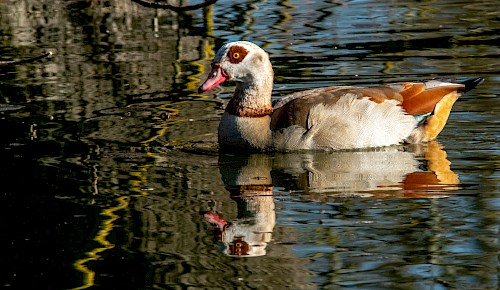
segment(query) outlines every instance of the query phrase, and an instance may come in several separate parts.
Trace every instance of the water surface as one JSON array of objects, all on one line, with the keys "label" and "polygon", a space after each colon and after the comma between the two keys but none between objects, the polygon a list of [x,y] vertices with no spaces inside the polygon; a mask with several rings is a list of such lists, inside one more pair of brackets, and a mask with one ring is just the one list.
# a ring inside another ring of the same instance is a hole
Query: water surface
[{"label": "water surface", "polygon": [[[499,18],[496,1],[321,1],[219,1],[211,7],[179,13],[143,7],[131,1],[11,1],[0,2],[0,60],[19,60],[52,50],[52,58],[0,68],[0,99],[2,207],[1,263],[8,266],[0,277],[2,287],[42,289],[95,288],[110,289],[192,288],[392,289],[499,289],[500,174],[499,170]],[[222,43],[235,40],[252,40],[269,52],[275,71],[274,99],[293,91],[330,85],[364,85],[425,78],[483,76],[487,81],[458,100],[439,140],[422,146],[406,146],[354,152],[305,152],[281,154],[219,154],[216,141],[217,122],[235,86],[231,83],[202,96],[195,91],[209,69],[210,60]]]}]

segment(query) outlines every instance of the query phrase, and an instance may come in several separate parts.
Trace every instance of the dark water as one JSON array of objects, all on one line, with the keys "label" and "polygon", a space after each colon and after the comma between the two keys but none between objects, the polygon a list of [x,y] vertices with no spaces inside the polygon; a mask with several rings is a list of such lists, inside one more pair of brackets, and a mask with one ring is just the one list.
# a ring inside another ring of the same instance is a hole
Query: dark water
[{"label": "dark water", "polygon": [[[499,156],[500,14],[497,1],[218,1],[213,7],[180,13],[143,7],[130,1],[75,1],[9,0],[0,2],[0,60],[18,60],[54,51],[52,58],[0,68],[0,144],[1,264],[0,285],[7,288],[42,289],[92,288],[111,289],[229,288],[284,289],[500,289],[500,191]],[[335,84],[358,85],[445,76],[483,76],[487,81],[457,101],[448,124],[437,141],[423,146],[409,146],[357,152],[219,155],[215,141],[218,119],[233,89],[230,83],[209,96],[195,93],[207,71],[210,60],[222,42],[239,39],[254,41],[269,51],[275,70],[275,98],[292,91]],[[253,254],[253,258],[229,256],[230,251]],[[229,221],[223,232],[209,222],[222,224]]]}]

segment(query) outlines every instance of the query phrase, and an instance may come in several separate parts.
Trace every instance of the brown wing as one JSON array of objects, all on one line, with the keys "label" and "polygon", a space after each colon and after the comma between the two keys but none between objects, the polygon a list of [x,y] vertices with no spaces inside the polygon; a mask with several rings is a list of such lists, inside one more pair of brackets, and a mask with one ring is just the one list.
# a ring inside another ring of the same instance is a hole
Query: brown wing
[{"label": "brown wing", "polygon": [[342,94],[335,90],[333,86],[328,88],[305,91],[286,96],[275,105],[275,109],[271,117],[271,130],[275,130],[288,127],[293,125],[297,125],[307,129],[307,120],[311,107],[317,104],[328,104],[332,105],[336,103]]},{"label": "brown wing", "polygon": [[460,84],[441,85],[443,84],[426,85],[426,83],[416,83],[404,82],[389,85],[372,87],[359,87],[335,86],[303,91],[288,95],[277,101],[274,106],[274,111],[272,115],[271,128],[273,130],[288,127],[294,125],[298,125],[307,129],[307,120],[311,107],[317,104],[334,105],[343,96],[347,94],[353,95],[359,98],[368,98],[376,103],[380,103],[386,100],[397,100],[407,113],[411,115],[417,115],[426,114],[432,112],[443,97],[464,87]]},{"label": "brown wing", "polygon": [[375,102],[380,103],[388,99],[395,99],[402,102],[404,98],[399,94],[397,89],[389,86],[372,87],[368,88],[343,86],[328,87],[298,92],[284,97],[275,103],[271,123],[271,129],[275,130],[288,127],[294,125],[298,125],[307,129],[307,120],[311,107],[317,104],[323,104],[329,106],[335,105],[341,97],[347,94],[353,95],[359,98],[367,97]]},{"label": "brown wing", "polygon": [[356,91],[365,96],[378,103],[388,99],[395,99],[400,101],[402,106],[407,113],[411,115],[417,115],[426,114],[432,112],[438,103],[448,94],[464,88],[464,85],[451,83],[446,85],[432,86],[427,87],[425,83],[417,83],[405,82],[385,86],[362,88],[357,88]]},{"label": "brown wing", "polygon": [[404,89],[400,93],[403,97],[403,101],[402,105],[406,112],[411,115],[417,115],[426,114],[432,112],[436,106],[442,99],[444,97],[450,93],[456,92],[460,89],[464,88],[464,86],[459,84],[452,84],[444,86],[440,86],[426,89],[426,85],[423,83],[401,83],[404,85]]}]

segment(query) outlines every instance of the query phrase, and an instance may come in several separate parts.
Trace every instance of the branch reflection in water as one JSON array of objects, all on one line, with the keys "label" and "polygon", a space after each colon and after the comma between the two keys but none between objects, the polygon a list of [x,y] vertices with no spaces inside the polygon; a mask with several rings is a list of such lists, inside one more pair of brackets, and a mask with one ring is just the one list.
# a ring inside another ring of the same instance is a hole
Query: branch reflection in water
[{"label": "branch reflection in water", "polygon": [[229,256],[246,257],[265,256],[267,244],[271,242],[273,229],[276,223],[275,203],[272,196],[277,193],[276,187],[300,196],[306,200],[333,201],[340,198],[432,198],[452,196],[457,194],[449,190],[459,190],[459,178],[450,168],[451,163],[446,159],[446,153],[436,140],[424,145],[413,145],[405,147],[395,147],[364,151],[290,153],[273,155],[257,154],[245,156],[221,155],[219,160],[222,179],[232,198],[237,203],[238,213],[236,219],[230,221],[224,219],[224,213],[212,212],[203,213],[205,220],[213,226],[215,239],[221,246],[221,253]]}]

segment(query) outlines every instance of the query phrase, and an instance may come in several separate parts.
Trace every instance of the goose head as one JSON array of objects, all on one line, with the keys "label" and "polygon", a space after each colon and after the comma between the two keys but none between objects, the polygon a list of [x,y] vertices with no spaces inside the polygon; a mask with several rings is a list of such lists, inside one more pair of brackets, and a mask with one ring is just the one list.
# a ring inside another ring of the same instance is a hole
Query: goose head
[{"label": "goose head", "polygon": [[199,88],[200,93],[208,91],[228,80],[237,82],[237,88],[243,85],[254,86],[261,86],[273,79],[273,70],[267,53],[257,45],[246,41],[229,42],[221,47],[217,52],[211,64],[211,70],[207,78]]}]

